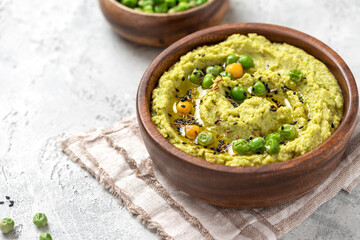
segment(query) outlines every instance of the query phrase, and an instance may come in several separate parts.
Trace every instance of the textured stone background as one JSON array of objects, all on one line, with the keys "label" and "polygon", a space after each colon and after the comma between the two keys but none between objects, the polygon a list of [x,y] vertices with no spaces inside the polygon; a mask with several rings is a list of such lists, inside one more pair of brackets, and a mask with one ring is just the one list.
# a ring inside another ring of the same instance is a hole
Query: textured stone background
[{"label": "textured stone background", "polygon": [[[6,205],[0,205],[0,218],[11,217],[16,220],[16,229],[12,234],[0,235],[0,239],[37,239],[40,232],[32,223],[33,214],[40,211],[48,215],[50,224],[46,230],[51,232],[55,239],[157,239],[156,235],[145,228],[132,216],[93,178],[59,151],[58,142],[66,136],[96,127],[108,126],[135,112],[135,95],[138,82],[149,63],[159,54],[161,50],[137,45],[124,40],[113,33],[101,13],[96,0],[65,0],[57,1],[31,0],[0,0],[0,185],[0,201],[8,194],[16,201],[14,207],[10,208]],[[314,36],[329,45],[342,56],[349,65],[356,78],[360,79],[360,1],[310,0],[295,1],[287,0],[232,0],[231,9],[223,22],[263,22],[283,25],[298,29]],[[358,186],[351,195],[341,192],[333,199],[322,206],[302,224],[283,237],[284,240],[299,239],[360,239],[360,187]]]}]

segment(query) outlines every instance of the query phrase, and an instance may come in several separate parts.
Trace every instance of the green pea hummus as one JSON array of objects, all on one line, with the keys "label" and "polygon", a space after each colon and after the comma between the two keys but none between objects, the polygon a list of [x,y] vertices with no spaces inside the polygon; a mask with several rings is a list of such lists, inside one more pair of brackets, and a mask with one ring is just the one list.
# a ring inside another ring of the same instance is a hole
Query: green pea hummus
[{"label": "green pea hummus", "polygon": [[[285,161],[304,154],[315,148],[327,140],[340,124],[343,112],[343,100],[340,88],[334,77],[323,63],[299,48],[286,44],[272,43],[264,37],[255,34],[243,35],[235,34],[219,44],[199,47],[185,55],[167,71],[162,75],[157,86],[152,92],[152,119],[160,132],[168,141],[181,150],[210,162],[232,166],[249,166],[262,165]],[[216,76],[212,88],[206,89],[189,81],[189,75],[196,69],[204,69],[212,65],[223,65],[228,55],[248,55],[253,59],[254,67],[244,70],[244,75],[236,79],[231,79],[227,77]],[[234,152],[231,147],[233,142],[238,139],[251,139],[257,137],[263,137],[278,130],[284,124],[291,124],[298,130],[294,139],[281,142],[279,152],[271,155],[265,151],[259,154],[250,153],[241,155]],[[212,146],[202,146],[185,136],[183,126],[194,122],[203,130],[212,132],[216,139]],[[193,109],[189,117],[184,119],[176,112],[176,104],[184,98],[193,103]],[[240,102],[233,101],[230,96],[232,87],[240,85],[248,90],[247,98]],[[267,87],[267,93],[262,96],[258,96],[251,94],[252,85],[257,81],[262,81]],[[303,74],[304,78],[298,82],[290,81],[289,72],[294,68],[299,69]]]}]

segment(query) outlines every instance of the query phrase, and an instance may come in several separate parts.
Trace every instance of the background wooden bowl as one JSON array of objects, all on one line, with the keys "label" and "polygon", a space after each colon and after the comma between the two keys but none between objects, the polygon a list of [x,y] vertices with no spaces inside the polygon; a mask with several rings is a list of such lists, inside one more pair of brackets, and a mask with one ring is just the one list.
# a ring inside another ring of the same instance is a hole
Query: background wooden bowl
[{"label": "background wooden bowl", "polygon": [[114,30],[124,38],[137,43],[150,46],[162,47],[167,46],[187,35],[201,29],[216,25],[222,21],[229,7],[229,0],[212,0],[198,7],[182,12],[170,14],[152,14],[140,12],[127,7],[113,0],[99,0],[102,12]]},{"label": "background wooden bowl", "polygon": [[[244,208],[256,208],[272,206],[301,197],[326,179],[338,164],[342,156],[353,131],[358,110],[358,93],[356,83],[350,70],[342,58],[326,45],[313,37],[295,30],[279,26],[254,23],[236,23],[209,28],[190,35],[178,41],[162,52],[147,69],[139,85],[137,96],[137,111],[140,128],[147,149],[152,159],[161,172],[177,187],[190,195],[215,205],[227,207]],[[244,34],[255,33],[262,35],[274,42],[284,42],[298,47],[325,63],[337,80],[341,88],[344,99],[344,115],[341,124],[331,137],[320,146],[306,154],[287,161],[270,165],[251,167],[232,167],[210,163],[204,160],[190,155],[176,148],[161,135],[152,121],[150,114],[151,94],[163,72],[175,63],[180,57],[198,46],[214,44],[224,40],[230,35],[236,33]]]}]

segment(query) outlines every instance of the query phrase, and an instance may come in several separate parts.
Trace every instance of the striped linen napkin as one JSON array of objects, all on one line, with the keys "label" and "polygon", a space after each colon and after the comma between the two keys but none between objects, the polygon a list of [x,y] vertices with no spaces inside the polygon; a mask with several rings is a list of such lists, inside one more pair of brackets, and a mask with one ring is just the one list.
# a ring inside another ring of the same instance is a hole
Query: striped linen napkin
[{"label": "striped linen napkin", "polygon": [[360,180],[360,133],[359,122],[357,122],[353,136],[341,162],[330,176],[322,184],[312,191],[299,199],[277,206],[263,209],[241,210],[217,207],[193,198],[182,192],[168,182],[153,164],[146,150],[140,135],[136,118],[132,117],[108,128],[98,129],[71,137],[62,143],[63,150],[74,161],[88,171],[116,197],[121,200],[128,210],[135,215],[150,229],[156,229],[157,235],[164,239],[275,239],[280,237],[303,221],[322,204],[332,198],[342,189],[350,193]]}]

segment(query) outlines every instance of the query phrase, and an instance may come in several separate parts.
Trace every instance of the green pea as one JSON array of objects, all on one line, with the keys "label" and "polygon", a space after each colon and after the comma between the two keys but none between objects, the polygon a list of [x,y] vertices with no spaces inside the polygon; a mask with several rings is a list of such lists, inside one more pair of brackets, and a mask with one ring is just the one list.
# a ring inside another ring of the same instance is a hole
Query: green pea
[{"label": "green pea", "polygon": [[214,140],[214,138],[212,134],[213,133],[203,131],[199,133],[197,139],[198,143],[204,146],[206,146],[212,144]]},{"label": "green pea", "polygon": [[207,2],[207,0],[196,0],[196,5],[199,6]]},{"label": "green pea", "polygon": [[228,65],[234,63],[238,60],[238,57],[235,55],[229,55],[226,60],[226,65]]},{"label": "green pea", "polygon": [[255,153],[259,154],[263,152],[265,150],[265,146],[266,142],[262,137],[257,137],[253,139],[252,139],[249,144],[250,146],[250,150]]},{"label": "green pea", "polygon": [[178,11],[184,11],[189,9],[190,7],[189,3],[185,2],[179,2],[178,6],[177,7]]},{"label": "green pea", "polygon": [[213,83],[214,76],[211,74],[206,74],[202,81],[202,87],[206,89],[211,87],[211,86]]},{"label": "green pea", "polygon": [[266,136],[265,140],[268,141],[268,140],[273,138],[274,139],[279,142],[282,140],[281,137],[280,133],[276,132],[277,133],[272,133]]},{"label": "green pea", "polygon": [[246,99],[247,95],[247,92],[245,88],[241,86],[236,86],[232,89],[231,94],[232,98],[236,101],[241,101],[245,99]]},{"label": "green pea", "polygon": [[165,2],[168,6],[169,7],[171,8],[177,5],[175,4],[177,3],[176,0],[165,0]]},{"label": "green pea", "polygon": [[296,129],[293,125],[287,124],[285,124],[281,126],[278,130],[278,131],[283,138],[289,140],[293,139],[295,137],[296,133]]},{"label": "green pea", "polygon": [[137,6],[137,2],[139,1],[136,0],[122,0],[121,3],[126,6],[130,8],[135,8]]},{"label": "green pea", "polygon": [[47,218],[45,214],[43,213],[36,213],[34,217],[33,218],[33,223],[38,227],[43,227],[47,225]]},{"label": "green pea", "polygon": [[233,148],[234,152],[238,153],[239,154],[245,154],[250,151],[250,146],[248,142],[244,139],[240,139],[235,142],[234,141]]},{"label": "green pea", "polygon": [[266,151],[270,154],[274,154],[279,152],[280,148],[279,140],[278,142],[275,138],[271,138],[267,140],[266,143],[265,148],[266,146]]},{"label": "green pea", "polygon": [[5,233],[4,234],[8,233],[13,230],[15,224],[13,220],[10,218],[5,218],[0,221],[0,228],[1,232]]},{"label": "green pea", "polygon": [[298,82],[302,80],[303,79],[303,75],[301,71],[297,69],[292,69],[289,73],[290,79],[294,82]]},{"label": "green pea", "polygon": [[227,77],[231,79],[232,81],[232,76],[228,71],[224,71],[219,74],[223,77]]},{"label": "green pea", "polygon": [[165,0],[153,0],[154,2],[154,4],[161,4],[165,2]]},{"label": "green pea", "polygon": [[209,74],[209,73],[215,76],[216,76],[222,72],[222,68],[220,66],[216,65],[210,65],[212,66],[208,66],[206,69],[206,73]]},{"label": "green pea", "polygon": [[52,240],[52,238],[50,234],[46,232],[45,232],[41,234],[39,238],[41,240]]},{"label": "green pea", "polygon": [[168,7],[166,3],[160,3],[162,4],[155,5],[154,10],[156,13],[166,13],[168,11]]},{"label": "green pea", "polygon": [[238,60],[238,62],[242,65],[244,69],[252,68],[254,65],[253,60],[250,56],[244,55],[242,56],[240,56]]},{"label": "green pea", "polygon": [[189,78],[191,82],[195,83],[196,84],[200,84],[201,82],[201,78],[204,77],[204,73],[200,70],[196,69],[194,69]]},{"label": "green pea", "polygon": [[154,13],[154,11],[152,5],[145,5],[143,9],[144,12],[149,13]]},{"label": "green pea", "polygon": [[262,95],[266,93],[266,88],[264,84],[262,82],[258,81],[252,86],[252,93],[256,95]]},{"label": "green pea", "polygon": [[176,13],[177,11],[177,7],[172,7],[174,8],[170,8],[168,11],[168,13]]}]

